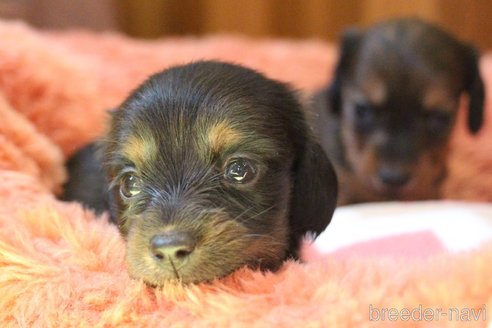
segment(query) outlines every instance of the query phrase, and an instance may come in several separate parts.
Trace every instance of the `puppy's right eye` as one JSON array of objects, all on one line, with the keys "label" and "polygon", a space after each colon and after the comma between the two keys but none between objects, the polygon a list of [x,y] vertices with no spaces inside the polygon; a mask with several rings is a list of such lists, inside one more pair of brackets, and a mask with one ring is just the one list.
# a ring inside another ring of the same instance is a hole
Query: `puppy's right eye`
[{"label": "puppy's right eye", "polygon": [[139,194],[141,190],[141,180],[133,173],[128,172],[130,173],[127,173],[121,178],[120,183],[120,194],[121,194],[123,198],[128,199],[135,196]]},{"label": "puppy's right eye", "polygon": [[361,103],[356,103],[354,109],[355,119],[358,125],[365,126],[367,126],[371,124],[374,118],[374,112],[372,107],[367,103],[359,102]]}]

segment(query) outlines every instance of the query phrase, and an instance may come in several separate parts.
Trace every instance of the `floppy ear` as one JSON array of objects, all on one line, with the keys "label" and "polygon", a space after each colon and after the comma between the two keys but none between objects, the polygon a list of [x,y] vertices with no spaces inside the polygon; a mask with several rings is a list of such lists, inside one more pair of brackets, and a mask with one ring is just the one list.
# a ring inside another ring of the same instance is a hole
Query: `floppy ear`
[{"label": "floppy ear", "polygon": [[[62,200],[73,201],[75,200],[92,209],[97,213],[101,213],[107,210],[111,204],[108,193],[106,173],[103,168],[102,162],[103,158],[101,151],[101,140],[97,140],[87,145],[79,150],[67,161],[66,166],[69,173],[69,178],[64,187],[64,193],[61,198]],[[116,111],[116,109],[111,109],[107,111],[113,116]]]},{"label": "floppy ear", "polygon": [[101,162],[97,155],[97,144],[94,142],[81,149],[76,153],[67,161],[66,165],[69,175],[69,179],[64,185],[64,192],[61,199],[68,201],[79,201],[84,205],[94,210],[99,214],[107,210],[108,206],[107,189],[105,182],[105,176],[101,166]]},{"label": "floppy ear", "polygon": [[341,99],[342,81],[349,67],[353,64],[353,60],[361,39],[363,33],[355,29],[350,29],[345,31],[342,37],[338,62],[335,69],[332,82],[328,89],[328,102],[333,112],[337,114],[341,112]]},{"label": "floppy ear", "polygon": [[480,73],[479,65],[480,57],[478,51],[472,46],[466,46],[466,72],[467,76],[465,88],[469,95],[468,114],[468,124],[469,130],[473,133],[477,133],[481,127],[483,122],[484,100],[485,96],[484,85]]},{"label": "floppy ear", "polygon": [[316,236],[324,230],[331,220],[336,205],[338,188],[337,179],[333,167],[319,144],[309,139],[302,156],[297,163],[294,174],[294,182],[291,200],[289,222],[291,233],[290,247],[289,251],[292,256],[297,257],[300,243],[304,235],[310,233]]}]

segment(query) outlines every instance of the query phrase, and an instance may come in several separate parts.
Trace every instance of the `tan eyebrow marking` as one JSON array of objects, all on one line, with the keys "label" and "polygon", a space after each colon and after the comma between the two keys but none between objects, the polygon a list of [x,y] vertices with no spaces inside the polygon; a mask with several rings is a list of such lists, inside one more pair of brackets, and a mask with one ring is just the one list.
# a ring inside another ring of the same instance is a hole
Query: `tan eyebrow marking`
[{"label": "tan eyebrow marking", "polygon": [[124,145],[122,149],[123,154],[137,166],[141,166],[150,161],[155,157],[158,151],[158,147],[153,136],[149,133],[144,132],[144,133],[137,135],[133,135],[126,140]]},{"label": "tan eyebrow marking", "polygon": [[232,127],[227,121],[223,121],[218,123],[209,130],[207,134],[207,140],[209,148],[214,152],[218,152],[223,149],[234,144],[238,143],[242,138],[241,133]]},{"label": "tan eyebrow marking", "polygon": [[365,83],[363,88],[366,95],[368,99],[371,103],[375,105],[379,105],[383,104],[386,99],[387,95],[387,88],[385,83],[381,80],[377,78],[371,78]]},{"label": "tan eyebrow marking", "polygon": [[453,100],[447,91],[441,87],[435,86],[431,86],[427,91],[424,96],[423,103],[425,108],[429,109],[433,109],[437,108],[443,110],[451,111],[453,107]]}]

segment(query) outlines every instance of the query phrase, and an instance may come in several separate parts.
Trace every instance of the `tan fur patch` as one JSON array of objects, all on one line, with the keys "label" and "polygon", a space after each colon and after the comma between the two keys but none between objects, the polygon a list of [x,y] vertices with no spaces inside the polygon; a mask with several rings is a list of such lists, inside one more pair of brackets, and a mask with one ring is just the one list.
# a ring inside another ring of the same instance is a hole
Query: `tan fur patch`
[{"label": "tan fur patch", "polygon": [[149,133],[142,135],[136,135],[132,136],[126,141],[122,151],[124,155],[136,165],[141,166],[145,163],[150,161],[154,158],[158,151],[156,143],[154,139]]},{"label": "tan fur patch", "polygon": [[456,105],[455,102],[446,89],[438,86],[430,86],[427,90],[424,96],[423,102],[425,107],[431,110],[443,110],[451,112]]},{"label": "tan fur patch", "polygon": [[378,105],[383,104],[386,98],[387,94],[387,88],[385,84],[381,79],[375,78],[370,78],[365,84],[364,82],[363,90],[371,104]]},{"label": "tan fur patch", "polygon": [[207,141],[210,148],[213,152],[218,152],[222,149],[239,142],[241,138],[241,134],[236,130],[228,123],[228,122],[224,121],[219,123],[213,127],[208,131],[207,137]]}]

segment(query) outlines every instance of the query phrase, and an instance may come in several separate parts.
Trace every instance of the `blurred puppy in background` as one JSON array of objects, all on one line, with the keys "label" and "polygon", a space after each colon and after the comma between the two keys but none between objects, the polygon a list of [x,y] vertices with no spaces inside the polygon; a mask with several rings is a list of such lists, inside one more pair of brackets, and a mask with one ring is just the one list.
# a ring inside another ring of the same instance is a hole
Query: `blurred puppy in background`
[{"label": "blurred puppy in background", "polygon": [[320,138],[323,147],[335,165],[340,185],[339,204],[375,201],[435,199],[439,197],[441,183],[446,175],[446,161],[450,136],[463,92],[468,94],[468,126],[471,133],[476,133],[482,125],[484,89],[479,70],[479,57],[474,48],[461,42],[442,30],[417,19],[402,19],[380,23],[365,31],[349,30],[342,36],[340,57],[333,80],[328,87],[315,95],[312,106],[313,124]]},{"label": "blurred puppy in background", "polygon": [[120,109],[112,113],[110,131],[100,144],[101,163],[97,157],[95,145],[91,145],[74,156],[68,163],[70,179],[66,185],[64,199],[81,201],[89,207],[101,210],[108,208],[126,241],[128,269],[132,276],[154,286],[162,285],[167,280],[179,280],[186,283],[206,281],[223,276],[242,266],[276,271],[286,258],[297,258],[301,240],[306,233],[319,234],[330,222],[336,204],[337,182],[333,168],[319,145],[311,137],[298,101],[289,87],[241,66],[211,61],[204,61],[168,69],[151,77],[129,96]]}]

